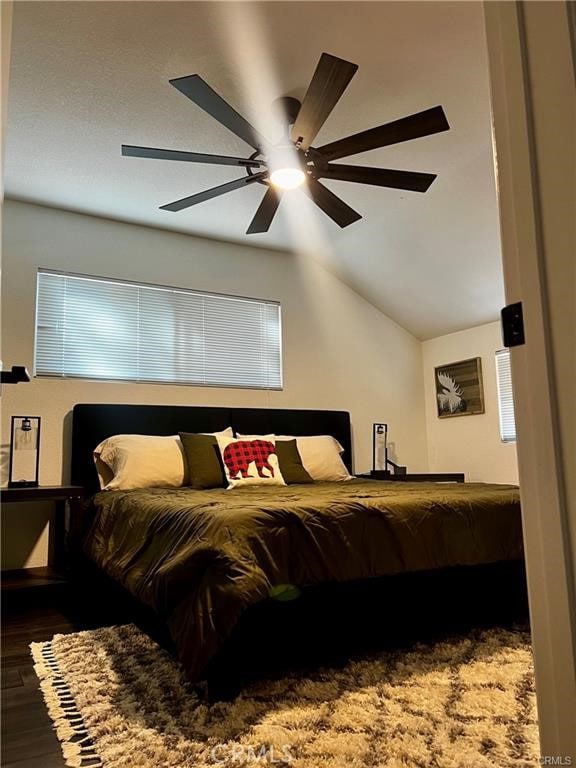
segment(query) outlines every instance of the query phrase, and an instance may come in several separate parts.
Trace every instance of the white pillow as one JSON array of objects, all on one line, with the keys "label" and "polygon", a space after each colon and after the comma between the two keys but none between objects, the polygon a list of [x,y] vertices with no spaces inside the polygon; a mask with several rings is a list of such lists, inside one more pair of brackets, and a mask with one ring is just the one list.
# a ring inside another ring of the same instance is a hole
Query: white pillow
[{"label": "white pillow", "polygon": [[278,459],[275,449],[275,440],[273,435],[265,435],[252,438],[237,439],[226,436],[216,436],[229,489],[236,487],[250,485],[286,485],[280,470]]},{"label": "white pillow", "polygon": [[[341,444],[333,437],[329,435],[303,436],[275,435],[276,441],[296,439],[298,451],[301,457],[303,466],[314,481],[343,481],[352,479],[340,455],[344,450]],[[249,436],[237,435],[242,438],[258,436]]]},{"label": "white pillow", "polygon": [[[106,439],[97,446],[93,453],[100,484],[102,490],[129,489],[155,487],[178,487],[184,484],[186,470],[182,443],[179,436],[159,436],[128,434],[120,434]],[[222,432],[208,434],[233,436],[233,432],[230,427]]]}]

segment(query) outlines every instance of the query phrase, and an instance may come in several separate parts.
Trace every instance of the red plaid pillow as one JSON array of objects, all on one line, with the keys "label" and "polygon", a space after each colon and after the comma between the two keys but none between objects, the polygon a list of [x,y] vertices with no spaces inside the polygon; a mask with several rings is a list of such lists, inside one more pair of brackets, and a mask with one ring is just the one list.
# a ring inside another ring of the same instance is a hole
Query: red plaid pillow
[{"label": "red plaid pillow", "polygon": [[276,453],[275,440],[273,434],[253,439],[237,439],[221,436],[217,438],[223,464],[228,482],[228,488],[244,485],[286,485],[280,470]]}]

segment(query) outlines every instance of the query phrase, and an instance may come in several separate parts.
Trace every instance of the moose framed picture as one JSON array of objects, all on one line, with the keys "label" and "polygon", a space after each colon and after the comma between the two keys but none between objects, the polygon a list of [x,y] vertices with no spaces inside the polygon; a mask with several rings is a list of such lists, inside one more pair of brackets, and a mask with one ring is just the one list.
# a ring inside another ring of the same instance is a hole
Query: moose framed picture
[{"label": "moose framed picture", "polygon": [[435,379],[437,412],[439,418],[448,418],[458,416],[480,414],[484,413],[484,401],[481,362],[481,358],[477,357],[436,367],[435,372]]}]

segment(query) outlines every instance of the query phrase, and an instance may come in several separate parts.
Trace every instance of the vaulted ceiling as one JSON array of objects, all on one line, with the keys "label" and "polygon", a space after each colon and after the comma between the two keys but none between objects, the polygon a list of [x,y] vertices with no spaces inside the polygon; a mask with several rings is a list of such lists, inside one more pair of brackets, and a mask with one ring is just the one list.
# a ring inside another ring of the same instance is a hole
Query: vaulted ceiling
[{"label": "vaulted ceiling", "polygon": [[[481,3],[471,2],[235,2],[15,2],[5,184],[10,197],[192,234],[291,250],[299,248],[321,261],[360,294],[421,339],[494,320],[504,301],[492,152],[488,77]],[[120,157],[121,143],[248,157],[252,150],[168,84],[170,78],[198,73],[231,104],[274,140],[281,130],[269,106],[274,98],[284,95],[302,97],[322,51],[359,64],[359,70],[319,134],[317,145],[441,104],[449,120],[451,131],[361,154],[342,162],[439,174],[426,194],[334,181],[324,183],[364,216],[343,231],[319,211],[300,190],[287,194],[268,234],[244,235],[264,191],[258,184],[177,213],[159,210],[160,205],[242,176],[242,169]]]}]

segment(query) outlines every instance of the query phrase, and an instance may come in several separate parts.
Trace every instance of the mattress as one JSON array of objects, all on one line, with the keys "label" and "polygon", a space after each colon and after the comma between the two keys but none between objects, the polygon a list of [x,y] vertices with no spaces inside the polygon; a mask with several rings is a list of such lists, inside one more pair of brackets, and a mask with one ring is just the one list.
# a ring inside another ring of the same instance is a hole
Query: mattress
[{"label": "mattress", "polygon": [[480,484],[397,483],[355,479],[347,482],[275,487],[254,486],[225,490],[198,491],[185,488],[100,492],[91,499],[93,522],[84,544],[85,553],[106,573],[165,620],[189,679],[198,680],[248,607],[268,598],[279,585],[318,585],[457,566],[476,565],[523,559],[519,494],[516,486]]}]

